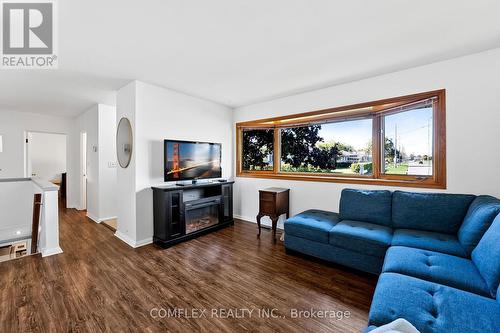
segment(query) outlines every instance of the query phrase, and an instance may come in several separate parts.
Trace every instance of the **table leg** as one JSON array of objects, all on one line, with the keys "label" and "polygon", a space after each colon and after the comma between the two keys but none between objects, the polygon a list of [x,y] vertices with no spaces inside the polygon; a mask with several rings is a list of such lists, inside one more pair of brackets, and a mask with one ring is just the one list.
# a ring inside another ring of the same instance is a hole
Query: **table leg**
[{"label": "table leg", "polygon": [[261,219],[263,215],[259,215],[261,214],[257,215],[256,220],[257,218],[258,229],[258,233],[257,238],[260,238],[261,232]]},{"label": "table leg", "polygon": [[273,239],[274,242],[276,242],[276,235],[277,227],[277,223],[279,219],[279,215],[278,217],[271,217],[272,223]]}]

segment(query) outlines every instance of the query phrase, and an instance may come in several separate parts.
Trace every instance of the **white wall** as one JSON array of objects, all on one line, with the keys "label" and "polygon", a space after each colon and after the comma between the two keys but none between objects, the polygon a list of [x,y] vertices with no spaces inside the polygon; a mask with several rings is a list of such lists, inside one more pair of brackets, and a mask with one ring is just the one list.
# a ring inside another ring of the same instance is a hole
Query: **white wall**
[{"label": "white wall", "polygon": [[132,126],[134,143],[132,150],[131,162],[127,168],[118,167],[117,172],[117,186],[116,199],[118,203],[117,208],[117,216],[118,220],[116,236],[133,246],[137,245],[136,218],[136,149],[135,145],[136,139],[135,135],[136,119],[136,106],[137,84],[135,81],[122,88],[117,92],[117,96],[116,123],[118,124],[122,117],[127,117]]},{"label": "white wall", "polygon": [[66,153],[67,149],[66,140],[67,139],[65,134],[44,133],[36,132],[30,132],[28,135],[28,160],[27,162],[30,166],[27,176],[39,177],[50,181],[57,180],[61,180],[62,173],[66,172]]},{"label": "white wall", "polygon": [[104,220],[116,218],[117,210],[116,192],[117,180],[116,138],[116,107],[100,104],[98,115],[98,141],[99,145],[98,149],[99,171],[99,219]]},{"label": "white wall", "polygon": [[68,179],[67,190],[67,203],[68,207],[74,207],[78,201],[78,190],[76,181],[78,178],[78,170],[77,165],[72,162],[78,159],[78,153],[76,149],[78,140],[74,132],[74,119],[62,117],[58,117],[26,112],[19,112],[4,110],[0,110],[0,135],[3,135],[3,151],[0,155],[0,178],[20,178],[25,176],[25,141],[27,132],[45,132],[67,134],[66,156],[67,160],[67,175]]},{"label": "white wall", "polygon": [[[447,109],[447,192],[462,193],[489,194],[500,197],[500,174],[497,169],[500,164],[500,155],[498,147],[500,140],[499,126],[500,122],[500,48],[495,50],[368,79],[239,108],[234,111],[234,123],[244,121],[297,113],[365,102],[445,88]],[[258,210],[258,189],[275,186],[291,188],[291,215],[310,208],[338,211],[340,193],[343,188],[367,188],[382,189],[382,186],[369,186],[314,182],[237,178],[235,189],[235,214],[247,220],[254,221]],[[407,188],[405,190],[422,191],[420,190]]]},{"label": "white wall", "polygon": [[[153,210],[151,186],[164,184],[163,179],[163,139],[172,139],[217,142],[222,144],[222,159],[223,177],[228,179],[232,174],[232,155],[233,147],[232,124],[232,112],[230,108],[211,102],[141,82],[134,82],[119,90],[117,97],[117,122],[123,116],[128,116],[132,124],[134,135],[134,145],[131,165],[126,169],[119,168],[118,174],[120,210],[118,218],[118,235],[123,239],[130,238],[138,245],[151,241],[153,233]],[[129,182],[135,183],[135,198],[130,196]],[[136,212],[130,207],[122,207],[128,205],[136,206]]]},{"label": "white wall", "polygon": [[[101,104],[96,104],[81,114],[76,120],[76,125],[78,136],[83,132],[87,132],[87,216],[97,222],[116,217],[116,151],[115,139],[116,131],[116,112],[115,107]],[[80,195],[79,208],[82,208],[83,198],[81,194],[81,185],[78,181],[78,187]],[[81,149],[80,145],[78,161],[82,158]],[[84,173],[80,165],[80,175]]]}]

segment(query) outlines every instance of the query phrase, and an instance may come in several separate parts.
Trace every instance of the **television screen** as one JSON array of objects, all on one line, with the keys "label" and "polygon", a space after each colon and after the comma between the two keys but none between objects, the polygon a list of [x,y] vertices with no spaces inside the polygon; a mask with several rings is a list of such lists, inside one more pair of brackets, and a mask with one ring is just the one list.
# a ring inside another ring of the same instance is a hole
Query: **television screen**
[{"label": "television screen", "polygon": [[165,153],[165,181],[173,181],[199,179],[212,178],[218,178],[222,177],[221,162],[221,144],[213,143],[193,142],[183,141],[165,140],[164,145]]}]

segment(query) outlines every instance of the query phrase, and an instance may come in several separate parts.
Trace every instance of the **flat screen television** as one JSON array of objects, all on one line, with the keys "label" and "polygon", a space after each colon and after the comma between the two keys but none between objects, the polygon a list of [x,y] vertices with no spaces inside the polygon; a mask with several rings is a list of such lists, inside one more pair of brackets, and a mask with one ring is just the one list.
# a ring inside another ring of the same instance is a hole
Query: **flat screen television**
[{"label": "flat screen television", "polygon": [[221,158],[221,144],[217,143],[198,142],[171,140],[164,140],[164,175],[165,181],[197,180],[198,179],[218,178],[222,177]]}]

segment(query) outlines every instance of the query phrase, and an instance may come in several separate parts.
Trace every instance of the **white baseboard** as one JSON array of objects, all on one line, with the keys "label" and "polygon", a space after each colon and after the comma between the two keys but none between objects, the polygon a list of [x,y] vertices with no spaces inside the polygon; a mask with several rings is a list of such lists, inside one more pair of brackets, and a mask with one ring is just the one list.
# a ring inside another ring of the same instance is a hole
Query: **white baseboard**
[{"label": "white baseboard", "polygon": [[92,215],[87,212],[86,216],[93,221],[97,223],[101,223],[103,221],[101,221],[96,217]]},{"label": "white baseboard", "polygon": [[116,231],[114,235],[121,240],[130,246],[135,248],[136,247],[135,244],[136,242],[126,235],[118,231]]},{"label": "white baseboard", "polygon": [[153,241],[152,237],[150,238],[145,239],[137,241],[134,240],[122,232],[116,231],[115,236],[130,246],[134,248],[137,248],[146,245],[151,244]]},{"label": "white baseboard", "polygon": [[150,244],[154,243],[153,242],[153,237],[149,237],[151,238],[144,239],[136,242],[136,246],[134,247],[139,247],[144,246]]},{"label": "white baseboard", "polygon": [[234,218],[242,220],[246,222],[256,223],[256,219],[254,217],[253,219],[248,217],[242,216],[241,215],[233,214],[233,216]]},{"label": "white baseboard", "polygon": [[110,220],[117,219],[117,217],[115,216],[111,216],[113,217],[109,217],[99,218],[99,221],[102,222]]},{"label": "white baseboard", "polygon": [[114,219],[118,218],[116,216],[112,217],[98,218],[92,215],[87,212],[86,216],[93,221],[97,223],[101,223],[105,221]]},{"label": "white baseboard", "polygon": [[[243,220],[243,221],[252,223],[257,224],[256,217],[254,218],[247,217],[235,214],[233,214],[233,217],[237,219]],[[261,225],[267,227],[272,227],[271,223],[270,221],[262,220],[261,221]],[[283,230],[283,221],[281,220],[278,221],[277,229],[279,230]]]},{"label": "white baseboard", "polygon": [[63,250],[59,247],[56,248],[42,249],[41,250],[42,257],[45,257],[54,255],[63,253]]}]

